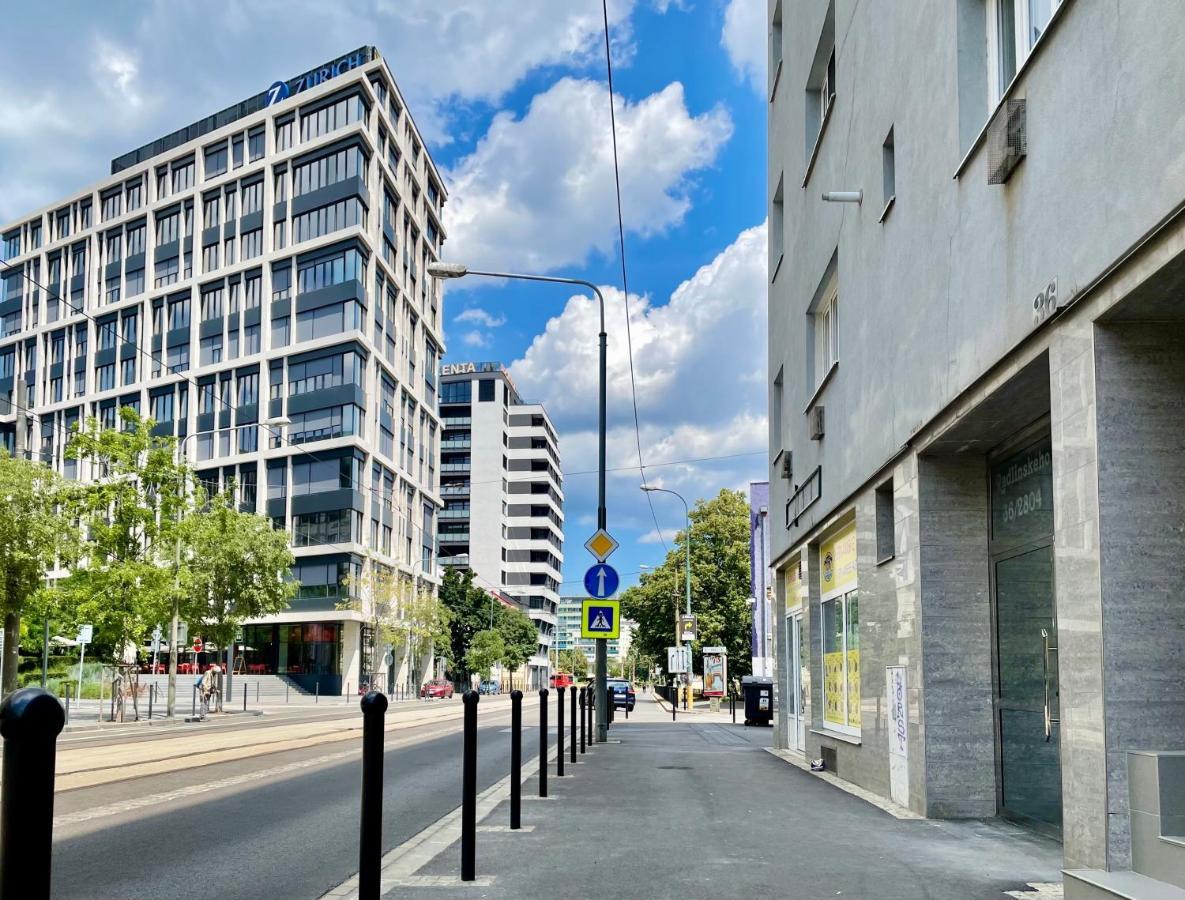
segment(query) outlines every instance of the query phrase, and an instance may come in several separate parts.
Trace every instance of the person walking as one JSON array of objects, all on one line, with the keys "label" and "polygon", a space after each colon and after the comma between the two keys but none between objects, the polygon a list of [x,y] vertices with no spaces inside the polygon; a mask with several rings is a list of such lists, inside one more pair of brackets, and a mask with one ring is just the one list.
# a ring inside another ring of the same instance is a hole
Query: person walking
[{"label": "person walking", "polygon": [[218,688],[221,678],[221,668],[215,664],[208,668],[201,678],[199,685],[201,697],[201,715],[204,719],[210,711],[211,701],[216,699],[219,692]]}]

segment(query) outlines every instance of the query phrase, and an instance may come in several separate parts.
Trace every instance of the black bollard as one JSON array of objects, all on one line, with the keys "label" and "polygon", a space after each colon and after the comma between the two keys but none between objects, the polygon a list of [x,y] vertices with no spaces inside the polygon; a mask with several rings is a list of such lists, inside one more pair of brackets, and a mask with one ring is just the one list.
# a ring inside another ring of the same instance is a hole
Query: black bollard
[{"label": "black bollard", "polygon": [[382,819],[384,744],[384,718],[388,705],[386,697],[379,692],[369,692],[360,702],[364,720],[363,739],[361,815],[359,850],[359,897],[363,900],[376,900],[380,896],[382,845]]},{"label": "black bollard", "polygon": [[678,701],[677,692],[674,680],[672,680],[670,697],[671,701],[672,721],[676,721],[676,714]]},{"label": "black bollard", "polygon": [[549,692],[547,688],[539,689],[540,714],[539,779],[539,797],[548,797],[547,786],[548,727],[548,700]]},{"label": "black bollard", "polygon": [[148,717],[150,721],[152,717],[153,706],[153,702],[155,694],[155,683],[150,685],[149,702]]},{"label": "black bollard", "polygon": [[557,761],[557,777],[564,777],[564,771],[565,758],[564,747],[564,723],[565,701],[565,687],[561,686],[557,688],[558,707],[557,726],[557,746],[558,750]]},{"label": "black bollard", "polygon": [[576,736],[577,730],[577,692],[574,685],[572,689],[570,718],[571,732],[571,739],[570,760],[571,764],[575,765],[577,761],[577,740]]},{"label": "black bollard", "polygon": [[579,695],[580,719],[580,754],[586,754],[586,738],[585,725],[587,716],[586,703],[586,688],[580,688]]},{"label": "black bollard", "polygon": [[477,776],[477,705],[480,697],[476,691],[468,690],[463,696],[464,711],[463,780],[461,854],[461,881],[475,881],[476,786]]},{"label": "black bollard", "polygon": [[315,704],[319,704],[319,679],[315,685]]},{"label": "black bollard", "polygon": [[512,711],[511,736],[511,789],[510,826],[511,830],[518,830],[521,825],[521,765],[522,743],[521,729],[522,725],[522,692],[514,689],[511,693]]},{"label": "black bollard", "polygon": [[13,692],[0,706],[0,734],[3,738],[3,791],[0,800],[0,897],[50,898],[50,891],[56,741],[65,723],[63,707],[52,694],[40,688],[29,687]]},{"label": "black bollard", "polygon": [[248,694],[248,686],[245,682],[243,685],[243,711],[246,712],[247,710]]},{"label": "black bollard", "polygon": [[732,722],[734,725],[736,722],[736,696],[735,692],[730,692],[730,702]]}]

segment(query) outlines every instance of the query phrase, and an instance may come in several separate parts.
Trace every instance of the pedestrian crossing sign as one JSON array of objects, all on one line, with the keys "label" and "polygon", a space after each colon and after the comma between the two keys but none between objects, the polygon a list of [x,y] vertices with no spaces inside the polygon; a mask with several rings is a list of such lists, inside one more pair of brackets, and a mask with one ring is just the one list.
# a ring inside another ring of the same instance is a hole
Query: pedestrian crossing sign
[{"label": "pedestrian crossing sign", "polygon": [[590,638],[618,639],[620,635],[620,602],[615,600],[584,599],[582,605],[581,638]]}]

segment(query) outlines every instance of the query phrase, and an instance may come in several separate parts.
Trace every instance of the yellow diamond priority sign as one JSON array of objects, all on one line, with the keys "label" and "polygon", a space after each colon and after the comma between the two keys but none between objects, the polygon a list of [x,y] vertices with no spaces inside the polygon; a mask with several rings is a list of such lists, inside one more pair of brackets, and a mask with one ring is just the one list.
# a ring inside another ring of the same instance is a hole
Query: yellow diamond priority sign
[{"label": "yellow diamond priority sign", "polygon": [[619,547],[619,543],[604,529],[598,529],[585,543],[585,548],[600,562],[604,562]]}]

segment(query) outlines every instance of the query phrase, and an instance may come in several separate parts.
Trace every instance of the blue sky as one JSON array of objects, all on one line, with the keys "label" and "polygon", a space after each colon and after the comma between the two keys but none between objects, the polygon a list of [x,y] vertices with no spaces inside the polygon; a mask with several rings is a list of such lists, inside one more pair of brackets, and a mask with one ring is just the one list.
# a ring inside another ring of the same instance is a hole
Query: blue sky
[{"label": "blue sky", "polygon": [[[24,3],[6,13],[7,82],[0,110],[0,222],[49,203],[104,176],[113,157],[364,43],[383,52],[448,184],[445,257],[483,267],[568,275],[594,281],[607,291],[610,361],[609,525],[623,545],[613,559],[628,585],[642,563],[658,564],[664,552],[638,478],[610,149],[600,0],[371,0],[338,7],[304,0],[192,3],[159,1],[140,4],[65,4],[55,17]],[[610,3],[633,340],[642,450],[650,480],[696,498],[765,477],[765,0],[614,0]],[[447,361],[498,360],[507,364],[525,398],[544,401],[557,423],[566,472],[595,469],[595,315],[590,302],[564,289],[468,281],[451,283],[445,296]],[[565,591],[575,593],[590,559],[582,545],[594,523],[596,476],[572,474],[567,480]],[[682,525],[682,508],[673,497],[654,496],[663,539]]]}]

